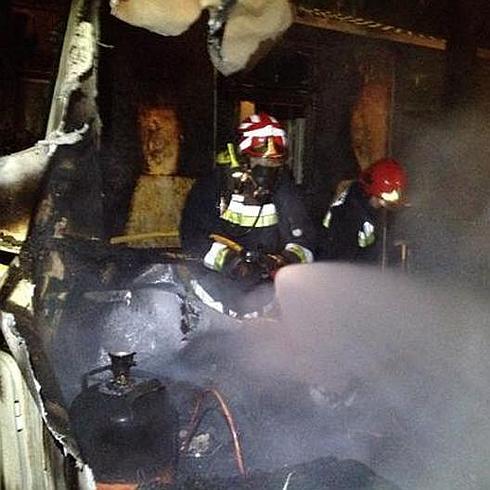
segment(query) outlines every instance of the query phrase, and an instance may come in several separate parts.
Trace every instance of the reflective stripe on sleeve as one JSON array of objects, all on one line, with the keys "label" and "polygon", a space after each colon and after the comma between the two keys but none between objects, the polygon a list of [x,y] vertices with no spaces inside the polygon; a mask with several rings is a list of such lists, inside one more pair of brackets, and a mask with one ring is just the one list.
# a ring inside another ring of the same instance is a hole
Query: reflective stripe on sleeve
[{"label": "reflective stripe on sleeve", "polygon": [[314,259],[313,253],[307,248],[295,243],[289,243],[285,246],[285,250],[286,250],[295,254],[299,258],[301,263],[313,263]]},{"label": "reflective stripe on sleeve", "polygon": [[328,229],[330,225],[331,221],[332,215],[331,211],[328,211],[324,218],[322,223],[325,228]]},{"label": "reflective stripe on sleeve", "polygon": [[362,226],[362,229],[358,231],[358,244],[360,248],[365,248],[373,244],[375,240],[374,225],[368,221],[365,221]]},{"label": "reflective stripe on sleeve", "polygon": [[209,250],[206,254],[204,258],[204,265],[208,268],[219,272],[222,270],[224,261],[229,249],[226,245],[216,242],[214,242]]}]

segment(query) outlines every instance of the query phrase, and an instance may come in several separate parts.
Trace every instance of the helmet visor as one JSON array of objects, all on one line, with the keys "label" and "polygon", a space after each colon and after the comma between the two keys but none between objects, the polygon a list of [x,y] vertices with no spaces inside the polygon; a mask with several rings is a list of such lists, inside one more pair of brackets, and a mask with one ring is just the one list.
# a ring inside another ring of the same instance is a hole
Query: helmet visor
[{"label": "helmet visor", "polygon": [[380,194],[380,198],[386,202],[391,204],[395,204],[401,201],[401,193],[400,189],[395,189],[390,192],[383,192]]}]

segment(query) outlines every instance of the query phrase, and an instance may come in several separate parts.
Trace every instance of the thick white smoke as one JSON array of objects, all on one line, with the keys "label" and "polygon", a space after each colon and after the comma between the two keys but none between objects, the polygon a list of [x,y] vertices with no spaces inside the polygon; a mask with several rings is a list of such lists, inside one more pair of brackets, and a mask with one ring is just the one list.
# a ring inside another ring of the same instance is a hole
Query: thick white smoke
[{"label": "thick white smoke", "polygon": [[[484,488],[490,481],[486,462],[490,453],[489,358],[490,307],[485,299],[459,288],[451,288],[426,280],[391,274],[381,274],[378,269],[331,263],[288,267],[279,273],[276,284],[283,315],[282,321],[250,324],[237,331],[205,333],[193,339],[183,352],[178,367],[192,383],[217,385],[229,399],[238,419],[250,466],[267,470],[328,455],[361,460],[379,474],[408,489]],[[161,367],[168,374],[168,367]]]},{"label": "thick white smoke", "polygon": [[[140,352],[141,368],[196,386],[216,386],[229,401],[242,435],[248,468],[269,470],[330,455],[361,460],[379,474],[408,490],[478,489],[490,487],[490,376],[490,305],[488,301],[489,243],[488,234],[490,174],[485,171],[490,151],[482,142],[474,119],[463,128],[455,122],[439,124],[415,143],[411,142],[406,162],[411,175],[410,196],[412,207],[402,212],[397,222],[399,237],[407,240],[411,249],[411,275],[346,264],[330,263],[286,267],[277,275],[275,287],[282,314],[281,321],[258,320],[236,324],[220,314],[208,316],[205,329],[191,336],[185,347],[174,334],[180,329],[178,304],[167,294],[156,291],[146,292],[112,311],[97,338],[89,323],[82,320],[73,325],[77,351],[89,353],[127,339],[126,349]],[[180,407],[182,420],[186,421],[185,403]],[[73,335],[69,335],[65,344],[73,345]]]},{"label": "thick white smoke", "polygon": [[[298,354],[297,373],[315,383],[334,384],[348,373],[375,393],[377,412],[387,416],[376,421],[379,427],[362,426],[361,430],[389,435],[395,423],[396,457],[373,461],[377,470],[407,488],[463,488],[470,482],[480,489],[490,476],[485,462],[490,454],[490,427],[485,421],[490,416],[488,371],[490,364],[487,353],[489,348],[490,307],[485,297],[457,287],[446,287],[420,278],[416,280],[393,274],[381,274],[376,270],[340,264],[318,264],[310,268],[284,270],[278,281],[278,290],[287,323],[294,333],[295,325],[303,325],[293,352]],[[313,285],[305,292],[304,283]],[[410,466],[410,457],[417,457]]]},{"label": "thick white smoke", "polygon": [[411,206],[397,216],[397,236],[407,241],[410,251],[409,263],[414,272],[426,272],[446,278],[457,284],[465,283],[474,287],[490,290],[490,227],[490,201],[489,197],[490,179],[489,165],[490,157],[490,141],[484,130],[488,125],[488,110],[472,106],[437,121],[406,120],[405,124],[415,130],[405,142],[405,148],[400,149],[400,157],[405,163],[409,172],[409,183],[408,196]]}]

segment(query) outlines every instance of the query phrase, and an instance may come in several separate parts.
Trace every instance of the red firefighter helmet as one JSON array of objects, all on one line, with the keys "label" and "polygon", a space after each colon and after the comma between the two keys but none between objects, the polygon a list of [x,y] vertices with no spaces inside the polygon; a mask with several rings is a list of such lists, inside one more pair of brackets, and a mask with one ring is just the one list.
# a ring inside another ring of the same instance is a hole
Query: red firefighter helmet
[{"label": "red firefighter helmet", "polygon": [[361,173],[359,180],[364,192],[370,196],[374,196],[388,202],[398,202],[407,184],[407,177],[405,171],[400,163],[393,159],[384,158],[375,162]]},{"label": "red firefighter helmet", "polygon": [[286,156],[287,142],[287,136],[284,127],[278,122],[276,118],[265,113],[260,113],[251,115],[242,121],[238,128],[239,136],[239,151],[253,157],[272,158],[280,158]]}]

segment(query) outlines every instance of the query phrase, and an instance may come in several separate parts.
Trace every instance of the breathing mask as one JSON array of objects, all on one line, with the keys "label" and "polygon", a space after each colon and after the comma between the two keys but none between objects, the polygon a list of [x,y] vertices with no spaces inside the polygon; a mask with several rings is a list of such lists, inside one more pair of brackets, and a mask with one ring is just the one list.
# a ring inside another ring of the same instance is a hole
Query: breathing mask
[{"label": "breathing mask", "polygon": [[283,167],[282,162],[277,160],[270,160],[261,158],[262,161],[253,165],[250,171],[252,179],[255,185],[254,193],[257,195],[254,197],[264,196],[273,192]]}]

